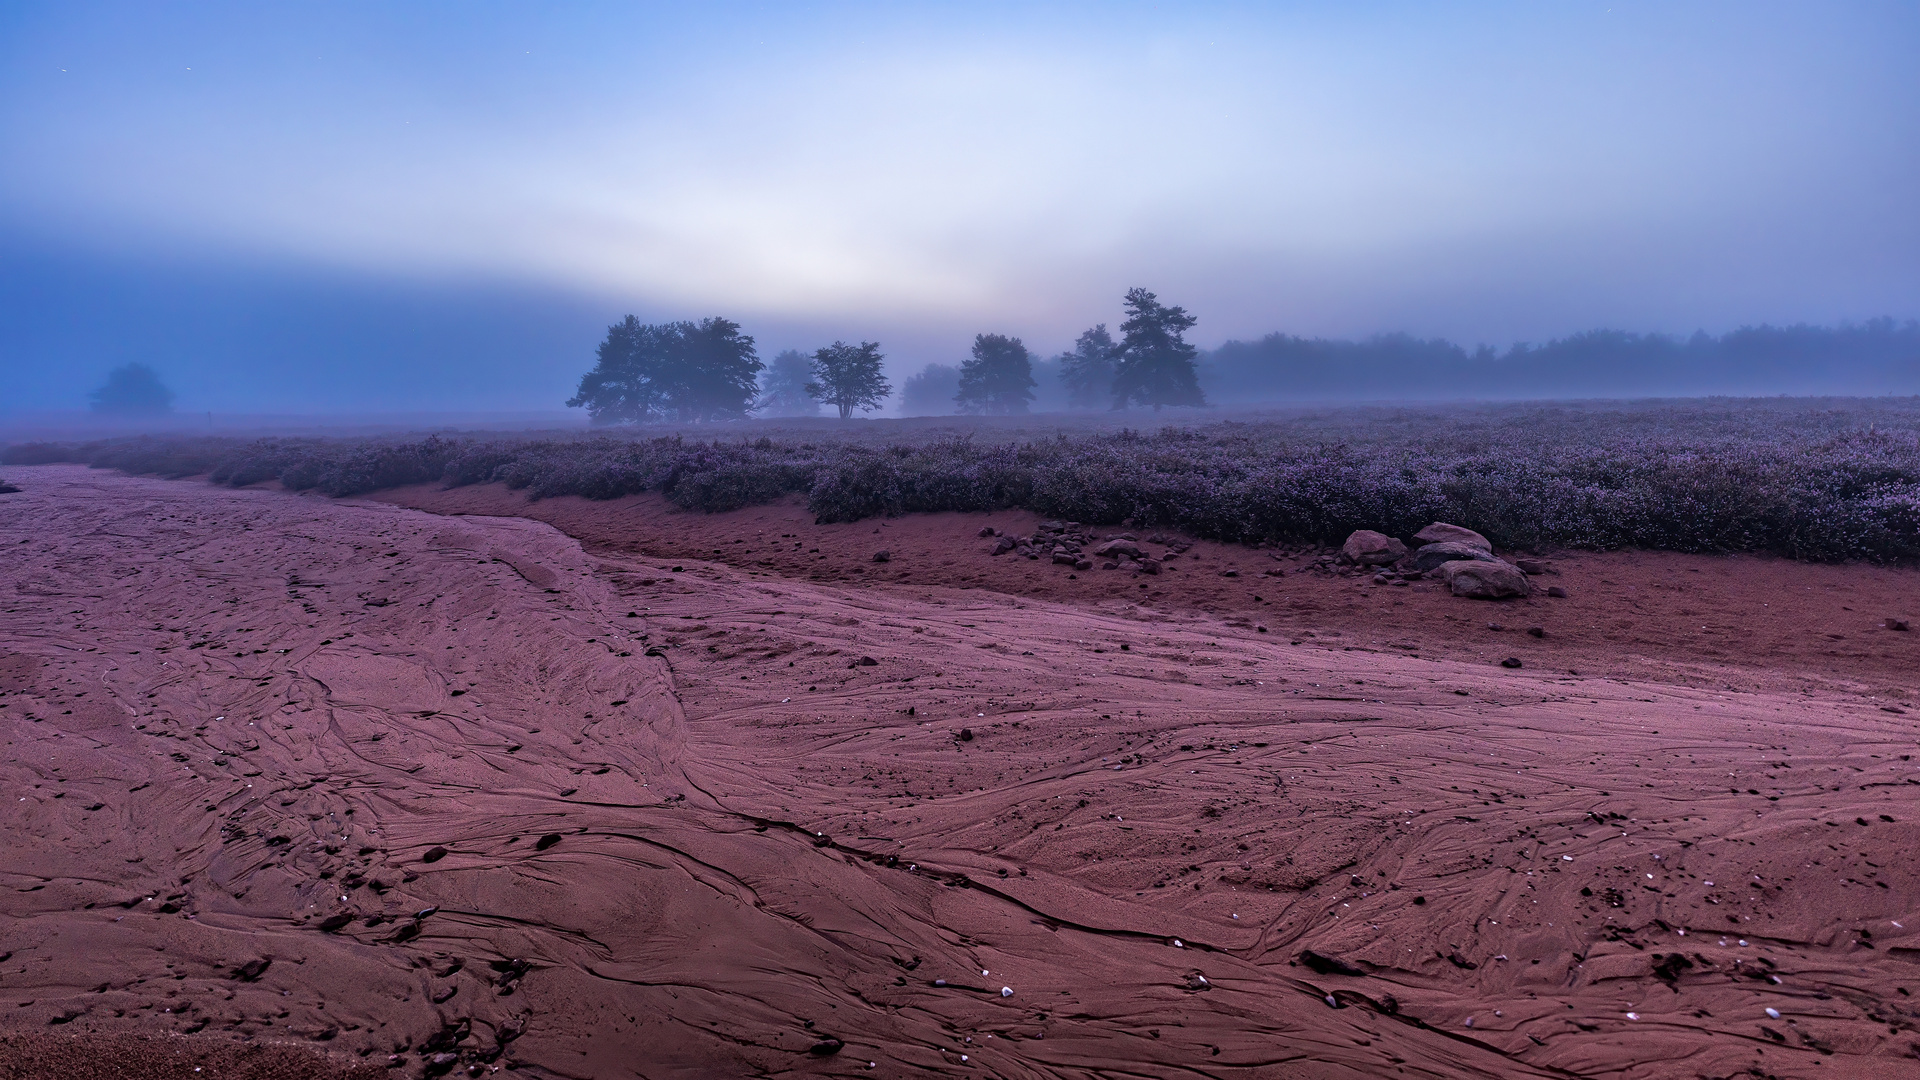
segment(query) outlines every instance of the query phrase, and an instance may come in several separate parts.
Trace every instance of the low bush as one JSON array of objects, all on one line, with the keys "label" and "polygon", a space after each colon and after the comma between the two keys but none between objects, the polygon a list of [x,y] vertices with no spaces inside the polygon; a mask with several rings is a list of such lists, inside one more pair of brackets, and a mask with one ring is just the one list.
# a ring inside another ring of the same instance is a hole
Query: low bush
[{"label": "low bush", "polygon": [[721,511],[802,494],[823,523],[918,512],[1019,507],[1075,521],[1178,529],[1221,540],[1334,543],[1358,527],[1407,536],[1433,520],[1473,527],[1506,548],[1645,548],[1700,552],[1770,552],[1801,559],[1903,561],[1920,558],[1920,407],[1913,398],[1847,402],[1768,400],[1625,405],[1464,407],[1453,409],[1349,409],[1249,422],[1215,422],[1152,433],[1082,428],[994,441],[944,430],[922,436],[822,438],[816,428],[782,438],[718,440],[669,436],[305,439],[138,438],[71,445],[36,443],[7,447],[0,464],[74,461],[135,473],[176,477],[202,474],[236,487],[275,479],[289,488],[345,496],[425,481],[452,486],[496,482],[538,498],[572,494],[601,500],[654,490],[683,508]]}]

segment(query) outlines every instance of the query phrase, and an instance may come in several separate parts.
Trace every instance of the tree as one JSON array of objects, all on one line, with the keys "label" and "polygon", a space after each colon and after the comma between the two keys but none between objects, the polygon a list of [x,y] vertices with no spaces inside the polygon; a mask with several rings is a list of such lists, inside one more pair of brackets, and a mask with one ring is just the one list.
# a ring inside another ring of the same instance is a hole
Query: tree
[{"label": "tree", "polygon": [[570,407],[587,407],[595,424],[670,420],[709,421],[744,417],[753,400],[763,363],[758,359],[752,337],[740,334],[739,324],[718,317],[692,322],[642,324],[632,315],[613,325],[597,350],[597,365],[583,376],[576,395],[566,403]]},{"label": "tree", "polygon": [[1073,349],[1060,355],[1057,360],[1061,371],[1061,378],[1068,388],[1069,403],[1076,407],[1092,407],[1109,398],[1113,384],[1115,369],[1115,345],[1104,323],[1084,332],[1077,338]]},{"label": "tree", "polygon": [[951,365],[931,363],[918,373],[907,377],[901,389],[901,415],[908,416],[948,415],[954,411],[956,396],[960,390],[961,370]]},{"label": "tree", "polygon": [[798,350],[788,349],[780,352],[767,364],[760,381],[760,394],[755,407],[767,415],[777,417],[818,416],[818,402],[806,391],[811,375],[808,358]]},{"label": "tree", "polygon": [[133,362],[110,371],[104,384],[89,393],[92,411],[100,414],[123,416],[162,415],[170,412],[174,393],[162,384],[156,372],[145,364]]},{"label": "tree", "polygon": [[959,386],[954,398],[961,411],[969,413],[1009,414],[1026,412],[1033,397],[1032,356],[1020,339],[997,334],[978,334],[971,351],[972,357],[961,365]]},{"label": "tree", "polygon": [[817,350],[812,360],[811,370],[815,380],[806,386],[806,391],[816,399],[836,406],[841,419],[848,419],[856,408],[866,412],[875,408],[891,393],[891,385],[881,372],[882,357],[877,342],[863,342],[856,347],[836,340],[832,345]]},{"label": "tree", "polygon": [[1120,326],[1124,337],[1115,351],[1116,362],[1112,390],[1115,410],[1133,403],[1151,405],[1156,412],[1165,405],[1205,405],[1196,374],[1197,349],[1184,340],[1184,333],[1198,322],[1181,307],[1165,307],[1158,302],[1155,293],[1136,287],[1127,293],[1124,301],[1130,317]]}]

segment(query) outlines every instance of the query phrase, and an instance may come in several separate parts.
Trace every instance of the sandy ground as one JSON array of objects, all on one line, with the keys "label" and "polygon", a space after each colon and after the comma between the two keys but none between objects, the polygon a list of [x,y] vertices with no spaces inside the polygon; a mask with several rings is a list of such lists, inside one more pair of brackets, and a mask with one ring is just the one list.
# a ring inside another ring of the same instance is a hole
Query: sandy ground
[{"label": "sandy ground", "polygon": [[1302,572],[1250,580],[1270,553],[1197,546],[1177,572],[1146,582],[985,555],[979,515],[816,528],[795,507],[679,516],[648,500],[520,506],[498,489],[395,496],[468,516],[46,467],[9,470],[23,490],[0,501],[0,708],[8,849],[0,870],[0,1076],[283,1076],[234,1049],[313,1047],[312,1076],[348,1067],[551,1077],[768,1075],[1207,1076],[1892,1076],[1919,1070],[1913,993],[1920,992],[1920,764],[1915,764],[1914,638],[1873,624],[1916,605],[1914,572],[1655,556],[1556,558],[1569,598],[1493,605]]}]

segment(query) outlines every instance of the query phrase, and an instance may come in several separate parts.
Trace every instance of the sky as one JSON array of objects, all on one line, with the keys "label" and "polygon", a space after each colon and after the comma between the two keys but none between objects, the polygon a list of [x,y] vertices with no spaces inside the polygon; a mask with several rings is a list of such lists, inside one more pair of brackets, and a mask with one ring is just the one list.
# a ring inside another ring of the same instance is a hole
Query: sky
[{"label": "sky", "polygon": [[763,351],[878,339],[896,375],[963,358],[975,332],[1014,333],[1049,354],[1095,322],[1118,323],[1124,290],[1143,285],[1196,314],[1201,346],[1273,332],[1348,337],[1395,331],[1501,345],[1603,327],[1671,333],[1920,314],[1920,6],[1909,3],[1654,2],[1130,4],[326,3],[0,3],[0,411],[80,408],[109,367],[139,359],[161,370],[187,411],[554,409],[571,392],[607,325],[629,312],[649,321],[728,315],[757,337]]}]

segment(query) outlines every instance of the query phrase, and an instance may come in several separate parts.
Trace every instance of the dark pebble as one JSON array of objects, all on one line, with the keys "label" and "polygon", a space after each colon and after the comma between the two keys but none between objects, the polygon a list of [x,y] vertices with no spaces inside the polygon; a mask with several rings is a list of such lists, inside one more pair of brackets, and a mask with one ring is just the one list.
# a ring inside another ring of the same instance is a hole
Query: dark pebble
[{"label": "dark pebble", "polygon": [[562,839],[560,834],[545,834],[536,843],[536,850],[546,850],[558,844]]},{"label": "dark pebble", "polygon": [[445,847],[439,846],[434,846],[425,852],[422,857],[422,861],[428,863],[436,862],[447,856],[450,852]]}]

